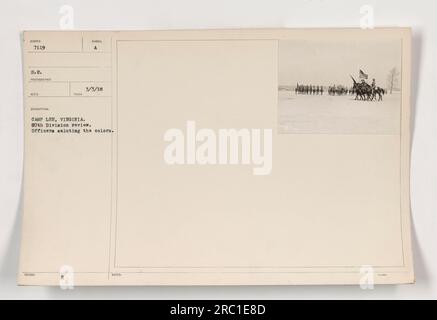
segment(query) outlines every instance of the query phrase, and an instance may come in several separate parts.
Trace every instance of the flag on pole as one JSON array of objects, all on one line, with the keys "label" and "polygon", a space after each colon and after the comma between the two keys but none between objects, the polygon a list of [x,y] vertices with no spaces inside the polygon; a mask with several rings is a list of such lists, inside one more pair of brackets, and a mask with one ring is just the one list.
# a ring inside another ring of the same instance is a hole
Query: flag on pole
[{"label": "flag on pole", "polygon": [[362,79],[368,79],[368,75],[366,74],[360,69],[359,72],[359,78]]}]

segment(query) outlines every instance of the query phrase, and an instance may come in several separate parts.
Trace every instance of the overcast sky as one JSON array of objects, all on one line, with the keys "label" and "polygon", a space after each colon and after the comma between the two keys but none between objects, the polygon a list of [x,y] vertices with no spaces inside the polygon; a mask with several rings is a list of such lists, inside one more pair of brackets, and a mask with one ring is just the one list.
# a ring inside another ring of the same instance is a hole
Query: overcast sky
[{"label": "overcast sky", "polygon": [[351,75],[358,81],[359,68],[369,75],[369,84],[374,77],[378,86],[385,87],[387,82],[387,77],[389,70],[395,67],[400,71],[401,61],[401,40],[388,40],[334,41],[328,40],[281,40],[279,43],[279,85],[285,85],[308,84],[329,86],[333,84],[352,85]]}]

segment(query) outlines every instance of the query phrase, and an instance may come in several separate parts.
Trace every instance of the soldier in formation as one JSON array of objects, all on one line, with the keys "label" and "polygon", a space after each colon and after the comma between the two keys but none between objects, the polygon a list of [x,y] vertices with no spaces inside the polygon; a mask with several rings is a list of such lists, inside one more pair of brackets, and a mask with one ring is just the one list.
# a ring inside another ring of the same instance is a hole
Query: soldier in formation
[{"label": "soldier in formation", "polygon": [[313,84],[307,85],[303,85],[297,84],[295,88],[295,94],[315,95],[323,95],[324,91],[324,90],[323,86],[319,85],[311,85]]}]

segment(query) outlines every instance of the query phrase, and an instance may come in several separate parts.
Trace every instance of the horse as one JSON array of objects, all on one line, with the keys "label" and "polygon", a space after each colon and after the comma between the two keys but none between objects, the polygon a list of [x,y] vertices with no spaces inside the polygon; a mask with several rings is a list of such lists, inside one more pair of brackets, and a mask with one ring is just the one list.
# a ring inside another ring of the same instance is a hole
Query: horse
[{"label": "horse", "polygon": [[373,100],[373,92],[372,88],[369,84],[365,83],[360,83],[356,82],[354,78],[351,76],[352,79],[354,83],[353,86],[353,90],[355,91],[356,97],[355,95],[355,100],[369,101]]},{"label": "horse", "polygon": [[385,90],[384,89],[380,87],[377,87],[373,89],[373,93],[372,100],[374,99],[376,100],[376,95],[378,95],[378,99],[377,101],[382,101],[383,99],[383,95],[385,94]]}]

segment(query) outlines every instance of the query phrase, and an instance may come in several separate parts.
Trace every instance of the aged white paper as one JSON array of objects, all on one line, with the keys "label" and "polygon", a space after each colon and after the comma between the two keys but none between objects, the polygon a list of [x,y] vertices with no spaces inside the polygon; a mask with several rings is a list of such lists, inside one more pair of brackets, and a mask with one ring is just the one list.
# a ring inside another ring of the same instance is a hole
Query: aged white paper
[{"label": "aged white paper", "polygon": [[20,265],[18,284],[30,285],[244,285],[413,283],[414,279],[410,234],[409,179],[411,36],[408,28],[367,30],[349,29],[283,29],[103,32],[87,31],[26,31],[23,36],[25,132],[24,211]]}]

